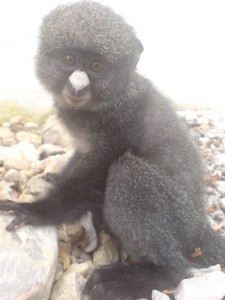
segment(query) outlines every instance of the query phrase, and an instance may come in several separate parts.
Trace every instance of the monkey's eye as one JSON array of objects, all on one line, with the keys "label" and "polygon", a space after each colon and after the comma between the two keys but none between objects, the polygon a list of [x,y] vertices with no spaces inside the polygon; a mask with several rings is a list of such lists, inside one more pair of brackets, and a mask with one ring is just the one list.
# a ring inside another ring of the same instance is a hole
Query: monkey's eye
[{"label": "monkey's eye", "polygon": [[68,55],[64,55],[62,58],[62,61],[64,65],[64,66],[68,67],[72,67],[76,66],[76,60],[74,56],[67,54]]},{"label": "monkey's eye", "polygon": [[104,65],[105,64],[100,61],[96,60],[94,61],[92,61],[89,66],[90,70],[96,73],[98,73],[103,72],[105,67]]}]

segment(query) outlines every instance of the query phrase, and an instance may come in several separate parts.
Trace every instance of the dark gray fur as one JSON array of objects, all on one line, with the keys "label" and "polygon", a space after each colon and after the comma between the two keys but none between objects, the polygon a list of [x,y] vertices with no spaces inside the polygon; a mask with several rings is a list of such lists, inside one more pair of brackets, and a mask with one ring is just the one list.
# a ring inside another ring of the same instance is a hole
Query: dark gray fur
[{"label": "dark gray fur", "polygon": [[[36,225],[71,223],[80,219],[88,210],[92,212],[96,226],[103,221],[136,263],[127,266],[117,265],[106,267],[95,271],[88,281],[84,289],[84,294],[92,300],[111,299],[136,299],[142,297],[151,298],[151,289],[165,289],[177,284],[191,265],[203,267],[218,263],[225,264],[225,240],[210,229],[206,216],[204,198],[203,170],[200,157],[184,125],[178,118],[171,105],[147,79],[135,72],[136,65],[143,48],[131,27],[119,16],[110,9],[95,2],[84,1],[65,6],[59,6],[45,18],[41,28],[39,50],[37,57],[37,74],[41,82],[53,95],[59,117],[73,135],[87,142],[87,148],[75,153],[68,165],[63,171],[58,183],[45,198],[35,203],[12,204],[6,201],[0,209],[5,210],[10,209],[27,216],[26,221]],[[71,47],[100,53],[111,65],[110,73],[104,78],[91,81],[92,102],[90,106],[77,109],[72,107],[65,106],[62,100],[61,92],[69,76],[57,68],[55,52],[60,49],[66,49]],[[190,255],[200,246],[203,254],[200,258],[191,259]]]}]

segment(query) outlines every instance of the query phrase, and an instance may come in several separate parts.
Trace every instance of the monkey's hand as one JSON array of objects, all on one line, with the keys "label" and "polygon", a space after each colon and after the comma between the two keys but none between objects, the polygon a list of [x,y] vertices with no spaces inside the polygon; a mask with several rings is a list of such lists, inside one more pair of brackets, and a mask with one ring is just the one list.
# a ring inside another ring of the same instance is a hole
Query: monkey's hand
[{"label": "monkey's hand", "polygon": [[34,225],[38,225],[40,222],[40,216],[34,213],[29,209],[30,207],[30,203],[18,203],[13,201],[7,200],[1,200],[0,203],[0,211],[12,212],[12,213],[18,215],[7,225],[6,230],[11,231],[15,230],[17,226],[28,223]]}]

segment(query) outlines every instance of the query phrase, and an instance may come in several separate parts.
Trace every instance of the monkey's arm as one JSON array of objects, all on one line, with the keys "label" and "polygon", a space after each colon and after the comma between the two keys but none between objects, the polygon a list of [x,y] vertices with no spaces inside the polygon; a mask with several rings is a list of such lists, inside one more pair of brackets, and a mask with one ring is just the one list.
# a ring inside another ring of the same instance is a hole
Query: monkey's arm
[{"label": "monkey's arm", "polygon": [[50,189],[45,197],[37,202],[29,203],[18,203],[6,200],[4,201],[0,201],[0,210],[5,211],[11,211],[18,216],[7,226],[7,230],[14,230],[16,226],[25,223],[29,223],[33,225],[58,225],[64,223],[71,223],[79,219],[90,210],[93,214],[97,213],[100,205],[102,201],[105,187],[105,182],[108,169],[113,159],[113,158],[107,151],[106,147],[104,147],[105,151],[99,148],[82,156],[77,160],[73,156],[68,164],[62,172],[59,179],[54,187]]}]

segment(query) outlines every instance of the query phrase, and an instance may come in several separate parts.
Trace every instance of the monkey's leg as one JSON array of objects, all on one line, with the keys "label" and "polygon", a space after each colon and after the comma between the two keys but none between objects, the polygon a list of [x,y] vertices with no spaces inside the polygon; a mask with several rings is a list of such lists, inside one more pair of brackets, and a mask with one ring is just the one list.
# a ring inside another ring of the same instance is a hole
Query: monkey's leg
[{"label": "monkey's leg", "polygon": [[170,278],[166,270],[148,262],[140,262],[135,264],[127,265],[117,264],[100,267],[94,271],[84,287],[83,293],[84,299],[97,300],[134,300],[144,297],[151,300],[152,289],[163,290],[174,288],[173,287],[174,282]]},{"label": "monkey's leg", "polygon": [[[136,299],[139,297],[145,297],[150,300],[151,289],[166,289],[171,288],[171,282],[175,285],[184,278],[189,265],[188,261],[184,258],[184,254],[188,236],[184,230],[188,230],[183,215],[189,212],[186,206],[187,203],[185,199],[177,199],[177,197],[181,197],[185,198],[185,193],[176,188],[176,184],[172,181],[155,166],[152,166],[141,158],[137,158],[128,152],[110,167],[105,195],[104,212],[105,220],[112,231],[120,241],[122,246],[127,252],[138,263],[128,266],[124,265],[112,266],[95,271],[89,280],[84,290],[84,294],[89,296],[90,300],[101,299]],[[183,238],[184,243],[180,242]]]}]

